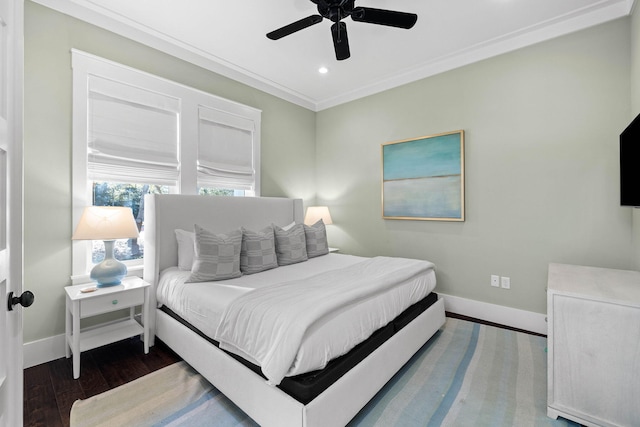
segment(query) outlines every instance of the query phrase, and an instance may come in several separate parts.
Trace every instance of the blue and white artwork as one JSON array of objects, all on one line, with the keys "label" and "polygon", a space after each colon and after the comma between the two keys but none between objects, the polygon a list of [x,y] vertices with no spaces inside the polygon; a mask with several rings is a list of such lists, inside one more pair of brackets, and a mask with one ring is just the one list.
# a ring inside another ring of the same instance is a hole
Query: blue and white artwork
[{"label": "blue and white artwork", "polygon": [[441,220],[464,221],[464,130],[384,144],[382,148],[383,164],[383,217],[389,219]]}]

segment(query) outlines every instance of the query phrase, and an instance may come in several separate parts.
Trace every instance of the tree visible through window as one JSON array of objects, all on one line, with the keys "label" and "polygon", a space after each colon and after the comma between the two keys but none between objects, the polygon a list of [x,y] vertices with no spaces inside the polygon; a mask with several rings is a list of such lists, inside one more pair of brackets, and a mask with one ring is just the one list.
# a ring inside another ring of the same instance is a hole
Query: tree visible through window
[{"label": "tree visible through window", "polygon": [[[144,196],[147,194],[169,194],[169,186],[142,184],[131,184],[108,182],[93,182],[93,206],[122,206],[131,208],[138,227],[140,237],[136,239],[122,240],[116,241],[114,252],[116,259],[123,261],[143,258],[144,252]],[[101,261],[104,257],[104,245],[102,241],[93,241],[92,254],[92,262],[96,263]]]},{"label": "tree visible through window", "polygon": [[207,187],[198,187],[198,194],[201,195],[225,196],[245,196],[245,191],[243,190],[223,189]]}]

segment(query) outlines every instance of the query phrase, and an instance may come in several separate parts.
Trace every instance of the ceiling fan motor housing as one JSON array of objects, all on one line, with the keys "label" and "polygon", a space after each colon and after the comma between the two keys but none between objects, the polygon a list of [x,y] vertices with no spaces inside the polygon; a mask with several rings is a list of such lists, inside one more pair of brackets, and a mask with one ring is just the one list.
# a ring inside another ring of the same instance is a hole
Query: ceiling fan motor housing
[{"label": "ceiling fan motor housing", "polygon": [[354,12],[355,6],[355,0],[336,0],[332,1],[322,0],[311,0],[318,5],[317,7],[318,13],[325,18],[335,22],[337,22],[349,16]]}]

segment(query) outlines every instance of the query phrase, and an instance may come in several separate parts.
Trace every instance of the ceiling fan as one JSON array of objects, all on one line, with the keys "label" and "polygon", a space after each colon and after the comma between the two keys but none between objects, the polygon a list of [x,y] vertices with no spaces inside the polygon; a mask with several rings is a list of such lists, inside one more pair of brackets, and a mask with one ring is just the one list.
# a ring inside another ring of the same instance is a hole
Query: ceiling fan
[{"label": "ceiling fan", "polygon": [[337,60],[343,60],[350,57],[350,51],[348,41],[346,24],[341,20],[350,16],[355,21],[407,29],[412,28],[417,20],[417,14],[389,10],[354,6],[355,0],[310,0],[317,5],[318,14],[312,15],[275,30],[265,35],[272,40],[277,40],[318,23],[326,18],[334,22],[331,28],[335,52]]}]

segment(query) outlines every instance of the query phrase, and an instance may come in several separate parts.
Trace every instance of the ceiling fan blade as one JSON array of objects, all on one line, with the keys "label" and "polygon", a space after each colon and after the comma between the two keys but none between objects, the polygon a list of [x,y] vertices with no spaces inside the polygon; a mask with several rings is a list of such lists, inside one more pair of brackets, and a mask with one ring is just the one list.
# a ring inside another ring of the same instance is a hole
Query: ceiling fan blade
[{"label": "ceiling fan blade", "polygon": [[347,31],[346,24],[340,21],[333,24],[331,28],[334,43],[334,47],[337,60],[344,60],[350,57],[350,53],[348,41]]},{"label": "ceiling fan blade", "polygon": [[415,24],[417,20],[417,14],[403,12],[380,9],[363,7],[356,7],[351,14],[352,19],[355,21],[376,24],[408,29],[412,28]]},{"label": "ceiling fan blade", "polygon": [[320,22],[324,19],[321,15],[312,15],[302,19],[268,33],[266,36],[272,40],[277,40],[281,38],[311,26]]}]

